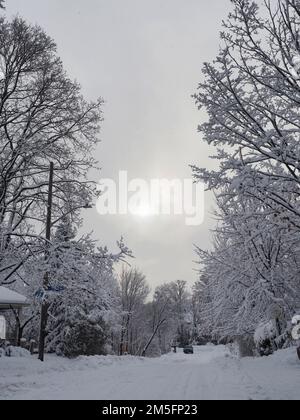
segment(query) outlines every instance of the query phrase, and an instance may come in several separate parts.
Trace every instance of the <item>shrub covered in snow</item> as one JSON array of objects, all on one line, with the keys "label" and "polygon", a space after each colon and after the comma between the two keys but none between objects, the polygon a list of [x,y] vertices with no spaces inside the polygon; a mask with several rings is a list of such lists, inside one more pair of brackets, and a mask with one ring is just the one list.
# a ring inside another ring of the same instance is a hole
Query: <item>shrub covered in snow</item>
[{"label": "shrub covered in snow", "polygon": [[254,335],[254,339],[258,353],[262,356],[267,356],[273,353],[275,349],[275,340],[277,335],[277,331],[276,326],[273,321],[268,321],[268,322],[260,324],[256,330]]},{"label": "shrub covered in snow", "polygon": [[25,349],[18,347],[10,346],[8,346],[4,348],[0,348],[0,358],[3,357],[24,358],[28,357],[27,358],[31,356],[30,352]]},{"label": "shrub covered in snow", "polygon": [[10,353],[10,357],[21,358],[26,358],[31,357],[31,355],[29,351],[23,348],[11,346],[9,348]]},{"label": "shrub covered in snow", "polygon": [[62,316],[56,327],[53,331],[55,333],[50,335],[48,345],[48,350],[51,352],[55,352],[57,355],[72,358],[82,355],[91,356],[106,354],[106,346],[109,328],[100,317],[97,319],[91,319],[88,312],[85,312],[76,308],[67,308],[67,312],[63,311]]}]

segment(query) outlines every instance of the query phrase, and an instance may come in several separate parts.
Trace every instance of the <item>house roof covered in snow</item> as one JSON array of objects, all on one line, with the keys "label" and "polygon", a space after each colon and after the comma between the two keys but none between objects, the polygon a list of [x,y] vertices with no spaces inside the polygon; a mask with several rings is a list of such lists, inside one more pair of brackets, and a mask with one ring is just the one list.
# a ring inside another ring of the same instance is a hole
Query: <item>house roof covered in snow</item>
[{"label": "house roof covered in snow", "polygon": [[22,295],[11,290],[0,286],[0,310],[7,309],[15,308],[18,309],[29,305],[28,301],[27,301],[26,297],[22,296]]}]

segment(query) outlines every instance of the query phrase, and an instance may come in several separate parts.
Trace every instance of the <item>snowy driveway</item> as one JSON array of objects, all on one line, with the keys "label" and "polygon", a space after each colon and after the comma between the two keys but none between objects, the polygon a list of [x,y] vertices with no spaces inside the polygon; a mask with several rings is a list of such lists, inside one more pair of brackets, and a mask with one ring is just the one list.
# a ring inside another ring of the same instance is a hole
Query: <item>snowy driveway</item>
[{"label": "snowy driveway", "polygon": [[256,399],[300,399],[300,365],[294,349],[282,351],[269,358],[240,360],[230,355],[227,349],[221,346],[197,347],[194,355],[172,354],[156,359],[146,359],[130,357],[81,357],[75,360],[67,360],[51,356],[47,358],[44,365],[34,358],[0,358],[0,399],[48,399],[119,400],[137,400],[141,399],[160,400],[225,400],[239,399],[243,400]]}]

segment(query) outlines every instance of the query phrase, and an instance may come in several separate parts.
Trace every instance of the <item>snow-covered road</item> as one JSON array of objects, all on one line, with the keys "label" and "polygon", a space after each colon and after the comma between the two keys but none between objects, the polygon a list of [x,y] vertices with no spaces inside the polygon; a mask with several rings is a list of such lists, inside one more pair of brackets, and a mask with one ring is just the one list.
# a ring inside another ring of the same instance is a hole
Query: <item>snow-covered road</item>
[{"label": "snow-covered road", "polygon": [[181,353],[167,355],[157,359],[146,359],[130,357],[81,357],[75,360],[67,360],[51,356],[42,364],[34,358],[0,358],[0,399],[43,399],[124,400],[137,400],[141,399],[160,400],[226,400],[238,399],[242,400],[257,399],[293,399],[300,400],[300,365],[294,349],[281,351],[269,358],[255,359],[240,359],[233,357],[225,347],[206,346],[197,348],[194,355],[185,355]]}]

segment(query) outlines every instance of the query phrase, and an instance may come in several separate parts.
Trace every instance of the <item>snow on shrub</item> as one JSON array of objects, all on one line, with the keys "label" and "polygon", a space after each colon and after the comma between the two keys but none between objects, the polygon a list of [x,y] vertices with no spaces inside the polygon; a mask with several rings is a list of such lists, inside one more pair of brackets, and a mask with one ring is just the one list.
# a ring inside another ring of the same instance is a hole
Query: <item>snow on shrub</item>
[{"label": "snow on shrub", "polygon": [[8,357],[19,358],[26,358],[31,357],[31,355],[29,351],[25,349],[18,347],[9,346],[7,351],[6,354],[10,356]]},{"label": "snow on shrub", "polygon": [[261,356],[266,356],[272,354],[274,350],[274,342],[277,336],[277,329],[273,321],[268,321],[268,322],[260,324],[256,330],[254,336],[254,340],[258,351]]},{"label": "snow on shrub", "polygon": [[296,325],[300,323],[300,315],[296,315],[293,317],[292,324],[292,325]]}]

